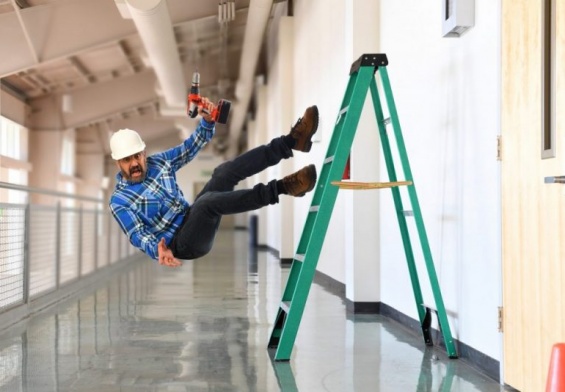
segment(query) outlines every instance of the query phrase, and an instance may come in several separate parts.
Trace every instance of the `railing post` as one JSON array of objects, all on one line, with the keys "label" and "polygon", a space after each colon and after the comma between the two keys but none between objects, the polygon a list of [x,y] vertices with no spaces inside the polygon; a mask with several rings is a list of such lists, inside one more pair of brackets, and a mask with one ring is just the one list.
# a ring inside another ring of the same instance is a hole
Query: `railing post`
[{"label": "railing post", "polygon": [[99,213],[98,209],[95,209],[94,212],[95,216],[94,229],[94,271],[98,270],[99,261],[98,242],[98,227],[99,221],[98,223],[99,217]]},{"label": "railing post", "polygon": [[117,261],[121,260],[122,256],[122,237],[120,236],[118,241],[117,242]]},{"label": "railing post", "polygon": [[30,226],[31,228],[30,219],[31,215],[30,210],[30,201],[26,205],[24,216],[24,245],[23,250],[24,254],[23,261],[23,282],[22,286],[23,292],[23,303],[28,305],[30,294],[30,259],[29,255],[30,251]]},{"label": "railing post", "polygon": [[110,219],[106,219],[107,221],[107,225],[106,223],[107,229],[107,254],[108,254],[107,258],[107,262],[106,264],[107,266],[111,264],[111,250],[112,252],[111,245],[112,244],[111,237],[111,221]]},{"label": "railing post", "polygon": [[56,283],[56,289],[59,289],[60,285],[61,278],[60,274],[61,268],[61,236],[61,202],[57,200],[56,211],[56,240],[55,261]]},{"label": "railing post", "polygon": [[83,259],[82,252],[83,246],[82,242],[83,238],[82,233],[83,235],[83,203],[80,203],[79,213],[78,226],[79,224],[78,235],[78,244],[77,249],[78,253],[77,258],[78,262],[77,275],[77,279],[80,279],[82,275],[82,269]]}]

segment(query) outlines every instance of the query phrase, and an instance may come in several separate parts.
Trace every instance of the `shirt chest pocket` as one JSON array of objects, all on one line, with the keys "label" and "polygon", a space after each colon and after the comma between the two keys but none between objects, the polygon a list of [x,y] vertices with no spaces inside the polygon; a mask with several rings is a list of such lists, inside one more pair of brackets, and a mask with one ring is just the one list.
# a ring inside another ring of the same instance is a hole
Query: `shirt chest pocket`
[{"label": "shirt chest pocket", "polygon": [[140,200],[140,204],[139,206],[142,213],[145,217],[148,222],[154,222],[159,220],[160,216],[159,212],[160,208],[160,204],[158,200],[144,197]]}]

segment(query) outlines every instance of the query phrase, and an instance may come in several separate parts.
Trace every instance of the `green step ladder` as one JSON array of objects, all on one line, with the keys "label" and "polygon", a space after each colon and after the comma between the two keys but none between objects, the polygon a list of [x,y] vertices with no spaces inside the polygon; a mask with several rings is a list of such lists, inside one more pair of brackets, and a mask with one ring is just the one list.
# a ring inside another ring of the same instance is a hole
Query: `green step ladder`
[{"label": "green step ladder", "polygon": [[[269,349],[276,349],[274,357],[275,361],[289,361],[303,313],[339,188],[359,189],[378,188],[391,188],[407,261],[422,331],[426,345],[433,345],[431,323],[432,313],[436,313],[448,356],[452,358],[458,358],[451,333],[421,213],[387,71],[388,60],[386,54],[365,54],[352,64],[349,80],[320,175],[319,176],[303,231],[290,270],[287,282],[268,345]],[[353,183],[341,181],[368,90],[371,94],[390,183]],[[414,217],[435,302],[435,308],[424,304],[406,219],[407,216]],[[392,125],[405,181],[398,181],[386,127]],[[381,86],[384,92],[390,117],[385,119],[376,80],[376,72],[380,76]],[[398,186],[406,186],[412,210],[408,211],[404,209]]]}]

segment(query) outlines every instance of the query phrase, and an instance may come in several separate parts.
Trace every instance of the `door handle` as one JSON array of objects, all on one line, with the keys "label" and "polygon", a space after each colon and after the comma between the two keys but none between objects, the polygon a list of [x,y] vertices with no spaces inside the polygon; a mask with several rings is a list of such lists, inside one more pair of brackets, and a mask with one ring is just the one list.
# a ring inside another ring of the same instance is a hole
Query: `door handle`
[{"label": "door handle", "polygon": [[547,184],[552,183],[565,184],[565,176],[548,176],[550,177],[545,177],[544,182],[545,183]]}]

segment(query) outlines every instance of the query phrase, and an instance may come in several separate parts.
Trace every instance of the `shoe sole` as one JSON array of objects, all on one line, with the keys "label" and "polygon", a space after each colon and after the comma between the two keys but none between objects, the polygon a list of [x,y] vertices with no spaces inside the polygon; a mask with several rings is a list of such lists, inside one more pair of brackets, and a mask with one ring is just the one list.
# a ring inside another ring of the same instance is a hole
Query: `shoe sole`
[{"label": "shoe sole", "polygon": [[312,144],[313,144],[311,140],[313,136],[317,131],[319,120],[319,114],[317,106],[313,105],[314,111],[314,121],[313,130],[306,141],[305,142],[304,147],[301,151],[305,152],[309,152],[311,150]]},{"label": "shoe sole", "polygon": [[315,165],[311,164],[307,166],[307,170],[310,177],[313,177],[313,181],[310,187],[304,192],[300,194],[296,195],[296,197],[301,197],[305,195],[307,193],[313,190],[316,184],[317,180],[317,174]]}]

